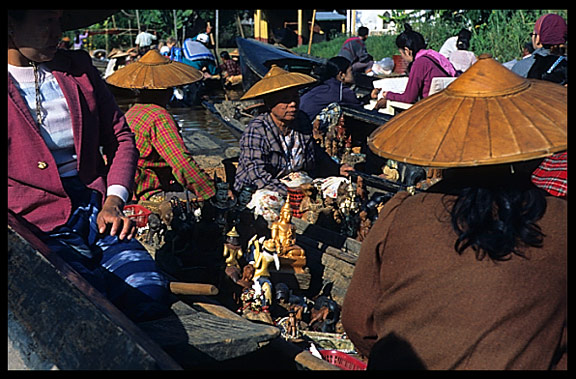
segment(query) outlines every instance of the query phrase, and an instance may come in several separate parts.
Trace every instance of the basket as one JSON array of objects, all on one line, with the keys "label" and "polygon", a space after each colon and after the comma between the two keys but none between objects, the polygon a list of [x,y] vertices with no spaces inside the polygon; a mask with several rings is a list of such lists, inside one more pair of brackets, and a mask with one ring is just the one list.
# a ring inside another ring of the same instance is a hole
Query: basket
[{"label": "basket", "polygon": [[322,355],[323,359],[336,366],[344,370],[366,370],[367,364],[357,359],[352,357],[345,353],[341,352],[337,350],[320,350],[320,354]]},{"label": "basket", "polygon": [[146,226],[148,221],[148,217],[151,213],[151,211],[141,205],[137,204],[132,204],[130,205],[124,205],[124,211],[125,215],[130,218],[135,222],[136,226],[140,228]]}]

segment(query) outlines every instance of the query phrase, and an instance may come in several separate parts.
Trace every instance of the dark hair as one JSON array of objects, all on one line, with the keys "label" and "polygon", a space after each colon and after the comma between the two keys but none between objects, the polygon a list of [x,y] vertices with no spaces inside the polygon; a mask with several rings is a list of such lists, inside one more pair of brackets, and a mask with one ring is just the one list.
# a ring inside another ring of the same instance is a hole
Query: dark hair
[{"label": "dark hair", "polygon": [[228,52],[227,51],[223,51],[220,53],[220,57],[227,60],[230,59],[230,56]]},{"label": "dark hair", "polygon": [[363,26],[362,26],[358,28],[358,34],[360,37],[367,36],[369,33],[369,29],[367,27]]},{"label": "dark hair", "polygon": [[[518,172],[511,174],[511,165],[499,165],[468,169],[452,169],[452,173],[445,171],[448,176],[445,185],[452,186],[457,197],[449,209],[452,226],[458,236],[453,248],[461,255],[469,246],[475,252],[478,260],[482,260],[486,256],[495,261],[504,261],[510,259],[513,254],[524,257],[522,250],[525,246],[541,247],[544,235],[536,222],[544,215],[547,203],[545,191],[533,185],[530,179],[531,169],[536,167],[531,163],[523,166],[520,164],[513,166]],[[454,181],[454,171],[458,172]]]},{"label": "dark hair", "polygon": [[534,50],[534,48],[532,42],[526,42],[523,46],[523,48],[527,50],[529,54],[532,54]]},{"label": "dark hair", "polygon": [[462,28],[458,34],[457,42],[456,45],[458,50],[468,50],[470,46],[470,42],[472,34],[469,30]]},{"label": "dark hair", "polygon": [[316,66],[313,69],[312,75],[319,80],[318,86],[322,82],[335,77],[340,72],[345,72],[351,64],[347,58],[341,56],[337,56],[331,58],[323,63]]},{"label": "dark hair", "polygon": [[412,51],[413,55],[415,56],[417,52],[427,47],[424,37],[419,33],[412,30],[411,26],[408,24],[404,24],[405,30],[397,36],[396,40],[396,44],[399,49],[407,48]]},{"label": "dark hair", "polygon": [[341,56],[337,56],[330,58],[328,61],[329,63],[334,65],[337,67],[338,71],[336,74],[340,72],[346,72],[350,66],[351,64],[350,60],[345,57]]}]

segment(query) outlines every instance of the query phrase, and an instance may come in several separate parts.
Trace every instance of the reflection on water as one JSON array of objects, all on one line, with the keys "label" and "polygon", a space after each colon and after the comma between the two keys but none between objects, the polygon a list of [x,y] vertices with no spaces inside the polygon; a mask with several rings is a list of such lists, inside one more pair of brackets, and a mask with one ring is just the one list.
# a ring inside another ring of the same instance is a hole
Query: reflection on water
[{"label": "reflection on water", "polygon": [[234,147],[238,147],[238,139],[230,132],[228,128],[221,123],[216,117],[212,115],[210,111],[201,106],[196,106],[189,108],[173,108],[169,110],[180,127],[184,138],[187,134],[192,134],[196,131],[204,130],[211,135]]}]

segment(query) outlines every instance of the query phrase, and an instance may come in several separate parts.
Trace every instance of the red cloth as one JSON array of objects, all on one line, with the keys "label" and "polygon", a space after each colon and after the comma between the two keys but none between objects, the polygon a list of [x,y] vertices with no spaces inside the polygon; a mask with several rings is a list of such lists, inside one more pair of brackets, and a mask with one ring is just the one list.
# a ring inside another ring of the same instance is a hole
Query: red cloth
[{"label": "red cloth", "polygon": [[540,42],[546,45],[550,44],[551,45],[566,43],[567,27],[566,21],[560,16],[556,14],[545,14],[536,21],[534,28],[534,33],[540,35]]},{"label": "red cloth", "polygon": [[[101,79],[88,54],[81,50],[60,50],[48,65],[58,82],[67,101],[71,117],[78,163],[78,176],[85,185],[102,193],[104,200],[108,185],[117,184],[132,190],[138,154],[133,135],[105,82]],[[24,100],[8,74],[8,206],[10,211],[44,231],[49,231],[65,223],[71,214],[72,207],[71,202],[62,185],[55,160],[38,130],[37,126]],[[105,164],[100,151],[101,145],[109,163]]]},{"label": "red cloth", "polygon": [[532,174],[532,182],[537,186],[545,190],[554,196],[563,197],[567,196],[567,151],[559,153],[546,158]]}]

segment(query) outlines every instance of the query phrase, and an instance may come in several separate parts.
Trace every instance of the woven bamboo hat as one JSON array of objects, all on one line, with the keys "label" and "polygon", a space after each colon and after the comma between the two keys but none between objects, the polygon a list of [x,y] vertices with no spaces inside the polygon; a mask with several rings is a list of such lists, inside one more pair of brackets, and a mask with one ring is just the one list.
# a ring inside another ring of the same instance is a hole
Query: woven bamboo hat
[{"label": "woven bamboo hat", "polygon": [[137,89],[165,89],[177,86],[193,83],[202,79],[203,75],[200,71],[186,64],[170,60],[169,58],[163,56],[156,50],[150,50],[137,61],[125,66],[106,78],[108,83],[118,87]]},{"label": "woven bamboo hat", "polygon": [[411,164],[438,168],[461,167],[508,163],[540,158],[567,149],[567,88],[550,82],[522,78],[489,57],[482,57],[444,90],[417,103],[374,131],[368,138],[368,145],[377,154],[383,157]]},{"label": "woven bamboo hat", "polygon": [[300,73],[286,71],[273,64],[270,69],[262,79],[257,82],[242,96],[241,100],[249,99],[258,97],[285,89],[310,84],[316,81],[315,79],[307,75]]}]

